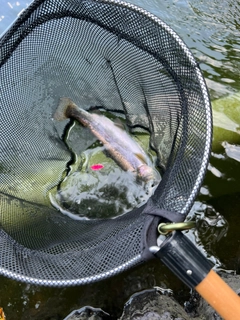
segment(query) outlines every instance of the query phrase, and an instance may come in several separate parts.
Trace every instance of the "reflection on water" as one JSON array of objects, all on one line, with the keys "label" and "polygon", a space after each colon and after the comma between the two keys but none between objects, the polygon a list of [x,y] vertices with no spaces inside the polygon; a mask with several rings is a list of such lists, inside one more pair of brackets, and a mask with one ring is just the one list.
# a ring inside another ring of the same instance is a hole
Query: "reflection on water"
[{"label": "reflection on water", "polygon": [[240,6],[239,1],[229,0],[222,0],[220,6],[217,0],[211,1],[185,0],[151,1],[139,0],[131,0],[130,2],[143,7],[157,15],[180,35],[192,51],[194,55],[199,61],[212,97],[217,98],[235,91],[239,90],[240,60],[240,45],[239,41],[240,23]]},{"label": "reflection on water", "polygon": [[217,247],[219,242],[222,238],[227,236],[229,225],[227,221],[221,213],[217,211],[213,206],[196,200],[188,216],[188,219],[195,220],[197,225],[197,229],[193,231],[191,230],[189,231],[191,240],[196,244],[201,252],[213,263],[215,268],[218,268],[223,266],[217,255]]},{"label": "reflection on water", "polygon": [[0,20],[0,36],[4,31],[4,30],[10,26],[13,22],[20,14],[31,2],[32,1],[21,1],[23,0],[17,1],[7,0],[3,0],[1,1]]},{"label": "reflection on water", "polygon": [[[188,218],[195,218],[198,222],[199,227],[197,232],[188,232],[188,236],[195,242],[205,255],[208,255],[215,264],[224,268],[240,271],[240,238],[239,234],[240,218],[240,203],[239,136],[237,132],[240,125],[239,112],[233,113],[237,110],[237,105],[231,108],[231,102],[229,107],[216,109],[219,123],[225,123],[227,127],[214,129],[219,138],[216,143],[214,152],[211,158],[210,165],[198,199]],[[189,47],[199,62],[208,86],[212,100],[238,91],[240,87],[240,45],[239,41],[240,23],[240,2],[235,0],[212,1],[202,0],[128,0],[150,11],[168,24],[177,32]],[[46,318],[61,319],[73,310],[86,305],[101,307],[112,315],[119,316],[124,303],[132,293],[156,285],[173,289],[176,295],[184,297],[188,295],[188,289],[184,287],[178,279],[158,261],[153,261],[144,265],[102,282],[81,287],[61,289],[53,289],[30,286],[1,277],[0,304],[4,309],[9,319],[48,319]],[[29,1],[21,1],[1,0],[0,19],[0,34],[16,18],[18,13],[28,5]],[[234,136],[230,135],[229,124],[229,118],[234,124]],[[226,123],[226,118],[220,116],[225,113],[228,118]]]},{"label": "reflection on water", "polygon": [[225,149],[225,151],[228,157],[233,159],[239,162],[240,162],[240,146],[234,145],[231,144],[225,141],[222,144]]}]

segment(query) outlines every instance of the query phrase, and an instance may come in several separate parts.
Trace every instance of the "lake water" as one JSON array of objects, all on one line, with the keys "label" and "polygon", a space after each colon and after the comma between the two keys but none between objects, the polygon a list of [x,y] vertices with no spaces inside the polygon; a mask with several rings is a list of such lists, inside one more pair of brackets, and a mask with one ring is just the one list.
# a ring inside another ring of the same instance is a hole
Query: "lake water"
[{"label": "lake water", "polygon": [[[130,2],[141,6],[159,17],[178,33],[191,50],[199,62],[208,86],[212,101],[220,99],[212,105],[216,111],[214,121],[222,124],[214,128],[214,139],[213,150],[207,174],[199,195],[188,217],[195,217],[198,223],[198,231],[187,234],[207,256],[215,263],[216,267],[240,272],[240,235],[239,231],[240,223],[240,141],[239,136],[240,118],[239,113],[240,99],[237,93],[240,87],[240,46],[239,42],[240,22],[240,1],[223,0],[219,6],[219,1],[175,0],[137,0]],[[146,264],[104,281],[86,286],[60,289],[52,288],[45,288],[19,283],[0,276],[0,307],[3,307],[9,319],[61,319],[75,309],[88,305],[102,308],[109,313],[115,316],[119,316],[124,304],[131,294],[146,288],[157,286],[168,287],[173,290],[176,298],[182,303],[188,298],[189,290],[165,267],[157,260]],[[0,17],[0,35],[12,23],[17,16],[30,2],[26,1],[11,1],[1,0]],[[233,124],[229,130],[224,129],[224,121],[226,114]]]}]

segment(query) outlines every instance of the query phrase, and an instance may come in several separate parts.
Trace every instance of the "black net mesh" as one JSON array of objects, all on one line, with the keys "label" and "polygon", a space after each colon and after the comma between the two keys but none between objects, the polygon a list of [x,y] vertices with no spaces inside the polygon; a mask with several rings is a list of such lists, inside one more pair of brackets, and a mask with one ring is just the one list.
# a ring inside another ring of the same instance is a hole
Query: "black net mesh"
[{"label": "black net mesh", "polygon": [[[52,118],[61,97],[70,97],[78,105],[87,110],[91,106],[103,106],[106,110],[123,114],[132,132],[141,130],[150,132],[150,144],[157,154],[158,162],[164,173],[160,183],[151,199],[157,208],[180,212],[184,220],[199,190],[208,162],[211,138],[211,112],[207,90],[198,66],[189,50],[174,32],[160,20],[143,10],[129,4],[115,1],[71,0],[37,0],[28,8],[5,34],[0,41],[1,52],[0,63],[1,80],[0,85],[0,206],[0,273],[15,279],[53,286],[80,284],[102,279],[141,262],[141,240],[146,217],[141,206],[115,219],[89,220],[75,220],[52,207],[48,195],[49,190],[57,186],[62,179],[72,155],[62,138],[68,121],[58,122]],[[75,141],[84,150],[84,138]]]}]

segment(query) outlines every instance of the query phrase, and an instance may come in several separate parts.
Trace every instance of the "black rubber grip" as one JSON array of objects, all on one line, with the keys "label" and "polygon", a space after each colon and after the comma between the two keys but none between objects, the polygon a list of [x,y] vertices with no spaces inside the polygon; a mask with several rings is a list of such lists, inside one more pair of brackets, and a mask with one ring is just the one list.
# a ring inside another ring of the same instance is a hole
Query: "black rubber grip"
[{"label": "black rubber grip", "polygon": [[160,249],[155,255],[179,278],[190,288],[194,288],[204,279],[211,269],[213,265],[209,262],[197,248],[183,233],[179,231],[175,231],[172,235],[165,240],[160,247]]}]

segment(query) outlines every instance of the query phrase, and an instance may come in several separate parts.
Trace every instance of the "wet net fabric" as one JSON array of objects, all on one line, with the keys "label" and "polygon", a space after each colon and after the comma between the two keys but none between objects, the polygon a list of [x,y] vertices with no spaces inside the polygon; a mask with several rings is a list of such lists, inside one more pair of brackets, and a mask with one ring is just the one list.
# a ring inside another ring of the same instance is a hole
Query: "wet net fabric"
[{"label": "wet net fabric", "polygon": [[[0,273],[18,280],[53,286],[80,284],[103,279],[141,262],[141,242],[146,216],[141,206],[115,219],[85,221],[72,219],[53,208],[46,194],[62,180],[72,155],[62,138],[69,121],[58,122],[52,118],[60,97],[70,97],[78,105],[86,110],[91,106],[103,106],[106,110],[123,114],[131,131],[139,130],[150,132],[151,146],[158,156],[158,162],[164,173],[162,179],[151,200],[157,208],[180,212],[184,220],[198,192],[207,167],[211,140],[211,112],[207,90],[198,66],[189,50],[174,32],[160,20],[143,10],[123,2],[111,1],[43,0],[33,2],[0,40],[1,55],[0,62],[0,206]],[[76,137],[75,143],[82,152],[85,146],[84,141]]]}]

